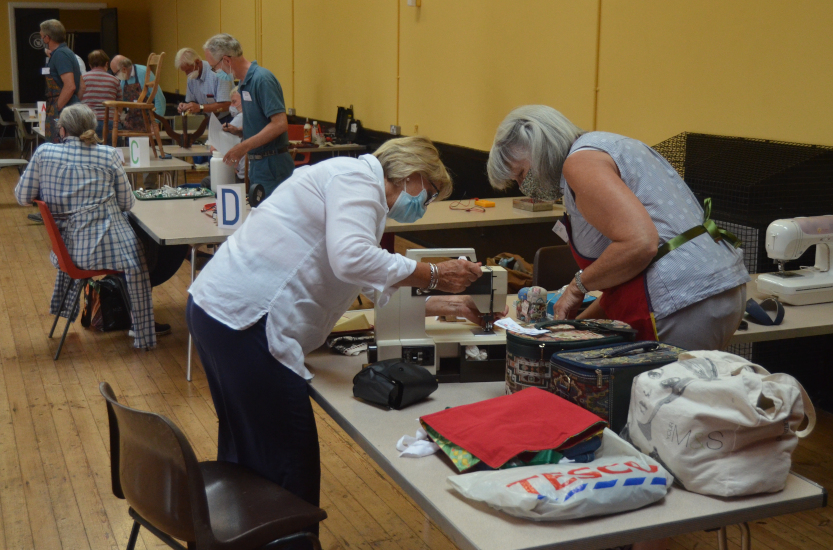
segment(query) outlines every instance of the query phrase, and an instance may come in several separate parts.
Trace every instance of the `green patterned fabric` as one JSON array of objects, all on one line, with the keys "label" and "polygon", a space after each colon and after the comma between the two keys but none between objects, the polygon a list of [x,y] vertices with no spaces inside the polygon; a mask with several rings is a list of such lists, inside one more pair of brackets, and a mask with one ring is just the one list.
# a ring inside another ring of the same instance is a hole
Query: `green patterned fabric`
[{"label": "green patterned fabric", "polygon": [[603,367],[621,365],[637,365],[661,362],[671,362],[676,361],[678,356],[687,351],[677,347],[660,343],[656,349],[648,351],[638,350],[619,356],[610,356],[618,350],[633,344],[614,345],[606,348],[585,350],[558,354],[558,358],[596,367]]},{"label": "green patterned fabric", "polygon": [[480,463],[481,460],[462,448],[449,441],[420,419],[421,424],[428,434],[440,448],[451,460],[461,473]]}]

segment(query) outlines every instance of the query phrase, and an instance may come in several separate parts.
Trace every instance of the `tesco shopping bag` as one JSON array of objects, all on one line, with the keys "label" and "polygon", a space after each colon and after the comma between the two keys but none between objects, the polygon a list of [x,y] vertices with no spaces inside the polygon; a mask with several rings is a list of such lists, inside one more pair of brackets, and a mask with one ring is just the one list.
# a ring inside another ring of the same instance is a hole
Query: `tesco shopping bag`
[{"label": "tesco shopping bag", "polygon": [[507,470],[485,471],[452,476],[447,479],[453,488],[467,498],[486,503],[490,506],[514,516],[539,521],[566,520],[621,512],[640,508],[664,498],[674,478],[656,461],[640,453],[609,430],[605,428],[596,460],[584,463],[551,464],[513,468]]},{"label": "tesco shopping bag", "polygon": [[[702,494],[727,497],[780,491],[784,488],[791,465],[791,455],[801,437],[806,437],[813,430],[816,419],[814,408],[801,384],[791,376],[784,374],[771,374],[762,367],[733,354],[715,351],[692,351],[681,354],[678,361],[639,375],[633,382],[627,425],[621,434],[639,449],[661,463],[685,489]],[[805,417],[809,420],[806,429],[797,431]]]}]

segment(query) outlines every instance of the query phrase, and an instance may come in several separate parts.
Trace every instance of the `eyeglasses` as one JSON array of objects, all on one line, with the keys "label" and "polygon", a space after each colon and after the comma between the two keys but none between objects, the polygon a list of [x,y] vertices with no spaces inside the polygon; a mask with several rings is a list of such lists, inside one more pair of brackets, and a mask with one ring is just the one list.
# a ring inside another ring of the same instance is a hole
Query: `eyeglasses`
[{"label": "eyeglasses", "polygon": [[217,72],[217,68],[222,62],[225,56],[223,56],[217,63],[212,66],[211,67],[212,72]]},{"label": "eyeglasses", "polygon": [[439,191],[437,187],[429,180],[429,183],[434,190],[435,191],[433,195],[432,195],[425,201],[424,206],[428,206],[429,205],[437,199],[439,195]]}]

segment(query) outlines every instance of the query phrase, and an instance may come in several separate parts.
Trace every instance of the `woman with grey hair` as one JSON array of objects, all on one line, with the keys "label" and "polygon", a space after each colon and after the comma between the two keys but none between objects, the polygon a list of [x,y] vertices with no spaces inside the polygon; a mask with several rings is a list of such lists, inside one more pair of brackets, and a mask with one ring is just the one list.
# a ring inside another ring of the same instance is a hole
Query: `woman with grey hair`
[{"label": "woman with grey hair", "polygon": [[[49,207],[72,259],[77,267],[87,270],[109,269],[123,271],[126,279],[134,330],[134,348],[152,348],[156,346],[156,335],[170,332],[170,326],[154,324],[151,283],[139,242],[124,213],[134,205],[135,199],[120,157],[114,148],[101,145],[95,131],[97,120],[94,112],[83,103],[66,107],[61,113],[59,131],[63,144],[42,144],[35,152],[15,189],[16,200],[22,205],[31,205],[33,200],[40,198]],[[67,274],[59,270],[50,306],[50,314],[57,314],[63,296],[72,281]],[[76,284],[66,298],[61,316],[74,320],[78,312],[78,296],[81,290]],[[50,257],[54,266],[58,268],[57,258],[53,252]]]},{"label": "woman with grey hair", "polygon": [[639,339],[664,341],[686,349],[724,349],[739,325],[745,306],[745,282],[750,281],[736,237],[718,228],[709,218],[711,201],[707,201],[705,214],[690,189],[669,163],[654,150],[637,140],[606,132],[584,132],[553,108],[534,104],[513,110],[498,128],[487,166],[491,186],[502,190],[515,183],[527,197],[554,200],[563,196],[566,213],[564,224],[557,223],[555,231],[566,239],[580,268],[554,307],[554,317],[563,319],[574,316],[587,291],[602,290],[603,296],[579,316],[583,318],[607,318],[625,321],[639,331]]}]

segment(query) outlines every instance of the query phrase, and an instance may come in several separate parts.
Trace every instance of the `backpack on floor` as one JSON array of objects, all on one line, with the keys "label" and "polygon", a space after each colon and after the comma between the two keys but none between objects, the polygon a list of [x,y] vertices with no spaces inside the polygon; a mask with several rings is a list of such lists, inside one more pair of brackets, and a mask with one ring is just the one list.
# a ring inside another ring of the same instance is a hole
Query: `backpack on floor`
[{"label": "backpack on floor", "polygon": [[101,279],[90,281],[84,290],[84,308],[81,318],[82,327],[91,328],[104,332],[131,329],[131,320],[128,297],[124,280],[119,276],[108,275]]}]

